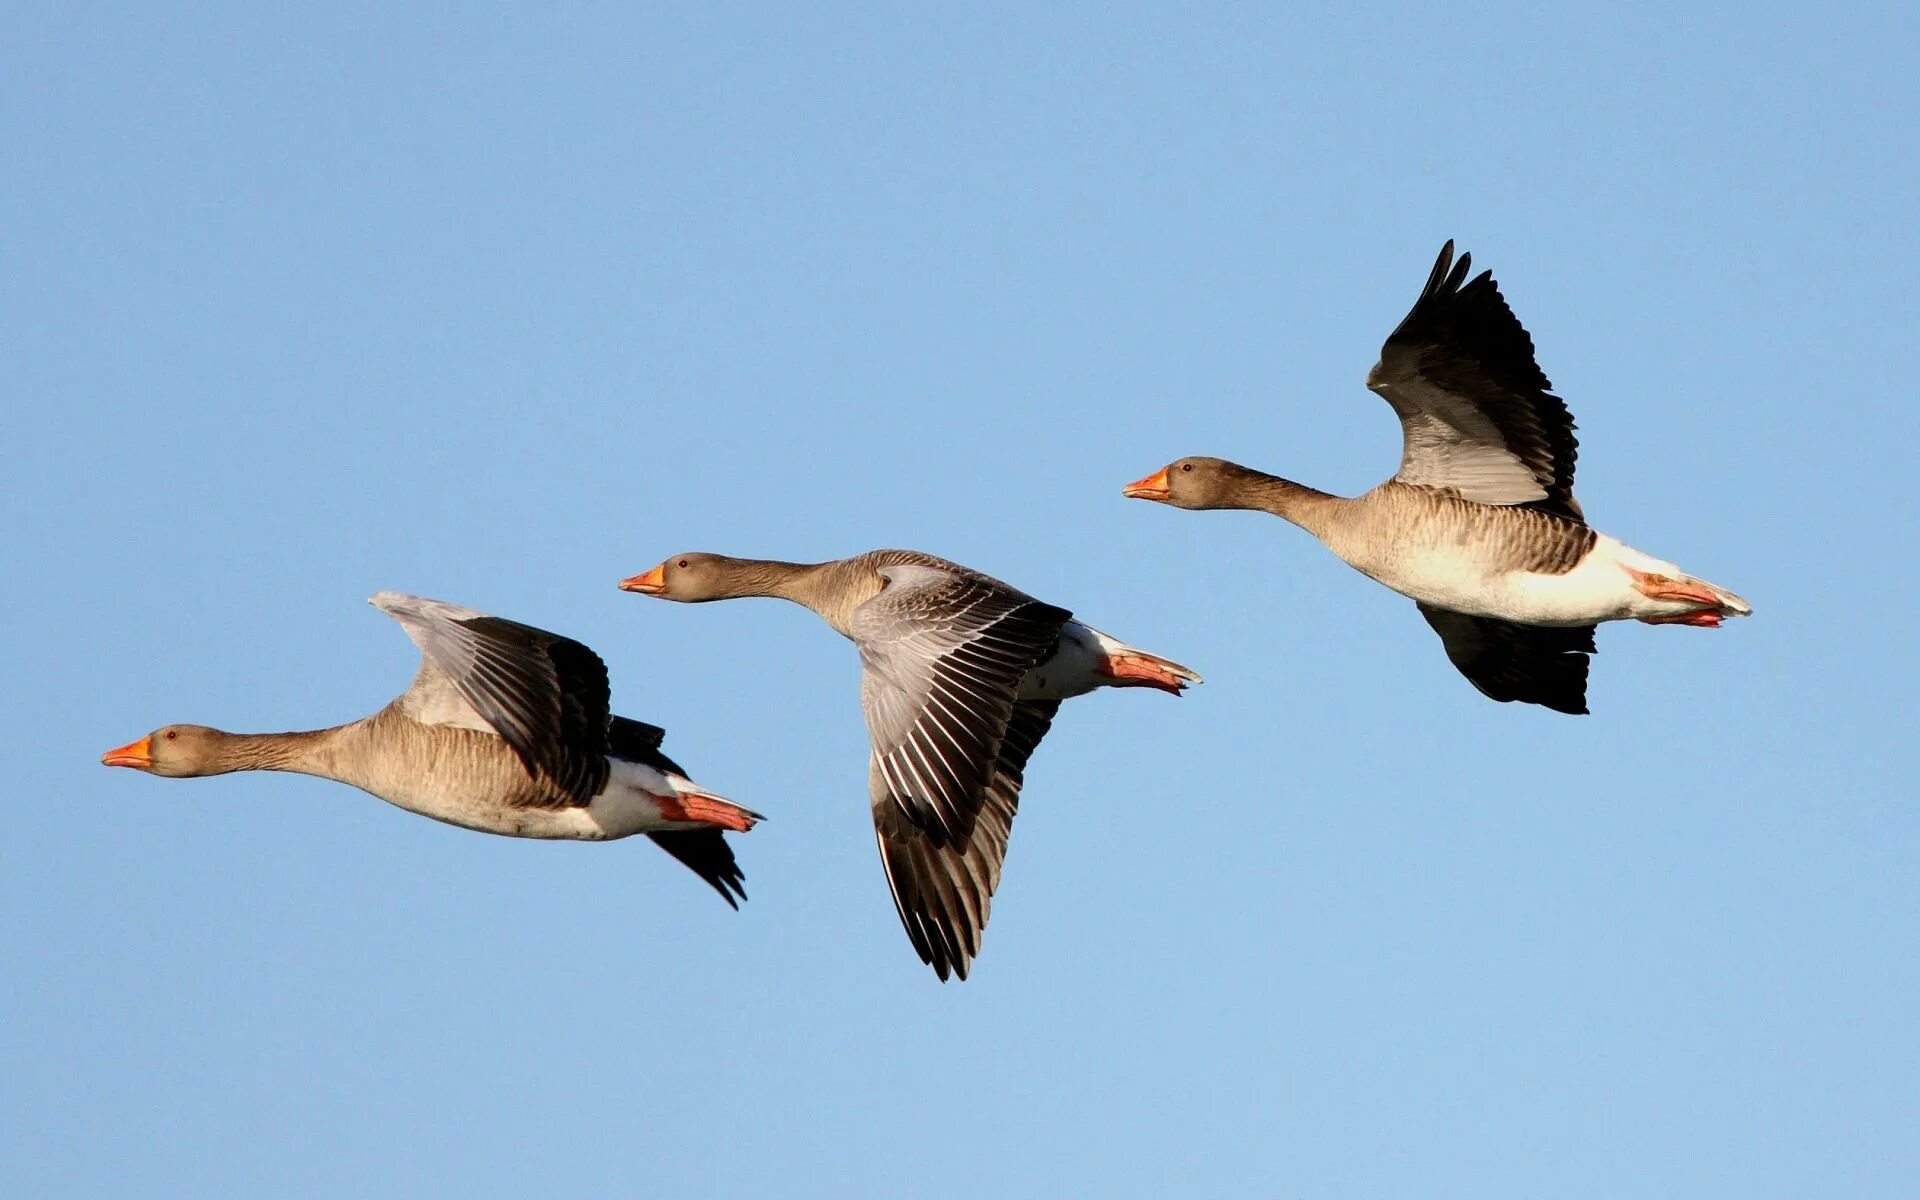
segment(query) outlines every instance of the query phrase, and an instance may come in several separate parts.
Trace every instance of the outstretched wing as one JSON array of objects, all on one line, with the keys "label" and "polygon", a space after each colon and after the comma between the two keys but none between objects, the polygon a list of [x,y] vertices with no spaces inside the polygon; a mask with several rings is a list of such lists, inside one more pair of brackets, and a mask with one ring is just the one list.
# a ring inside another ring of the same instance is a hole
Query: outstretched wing
[{"label": "outstretched wing", "polygon": [[1527,505],[1579,522],[1584,518],[1572,494],[1577,447],[1572,416],[1536,363],[1531,338],[1506,303],[1489,271],[1469,280],[1470,254],[1454,260],[1451,240],[1442,249],[1425,288],[1407,316],[1388,338],[1366,384],[1392,405],[1403,425],[1404,455],[1396,479],[1404,483],[1448,489],[1469,500],[1496,505]]},{"label": "outstretched wing", "polygon": [[994,776],[1022,677],[1057,647],[1060,633],[1071,614],[973,572],[920,565],[892,565],[877,569],[887,585],[855,611],[849,627],[863,660],[862,699],[872,745],[874,775],[888,802],[937,846],[969,843],[988,784]]},{"label": "outstretched wing", "polygon": [[609,687],[604,662],[583,644],[546,631],[443,602],[384,591],[371,598],[373,604],[394,618],[423,653],[422,670],[399,704],[423,723],[472,725],[460,703],[506,742],[533,778],[547,780],[573,803],[586,804],[606,785]]},{"label": "outstretched wing", "polygon": [[1465,614],[1420,603],[1420,612],[1440,636],[1450,661],[1479,691],[1497,701],[1522,701],[1577,716],[1587,714],[1586,693],[1590,655],[1596,652],[1595,626],[1553,627],[1535,626]]},{"label": "outstretched wing", "polygon": [[1001,872],[1028,758],[1049,729],[1060,700],[1021,701],[1014,705],[976,820],[965,839],[940,841],[906,816],[876,758],[870,772],[870,787],[878,845],[897,912],[918,954],[945,981],[952,973],[964,980],[979,948]]}]

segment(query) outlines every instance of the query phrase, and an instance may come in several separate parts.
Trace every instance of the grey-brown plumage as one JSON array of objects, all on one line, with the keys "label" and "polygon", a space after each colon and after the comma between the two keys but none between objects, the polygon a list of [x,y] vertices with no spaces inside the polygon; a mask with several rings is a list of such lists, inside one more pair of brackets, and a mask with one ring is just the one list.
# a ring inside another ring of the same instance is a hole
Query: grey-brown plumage
[{"label": "grey-brown plumage", "polygon": [[585,805],[607,785],[610,682],[603,661],[582,643],[526,625],[419,598],[383,592],[373,602],[397,621],[422,650],[422,667],[409,691],[395,702],[404,711],[435,712],[449,689],[458,694],[514,754],[529,777],[545,787],[523,798],[524,805]]},{"label": "grey-brown plumage", "polygon": [[1524,571],[1555,575],[1571,571],[1594,549],[1596,534],[1584,524],[1529,507],[1497,507],[1466,500],[1447,491],[1390,480],[1359,496],[1332,506],[1318,522],[1323,540],[1339,555],[1369,574],[1368,565],[1383,569],[1411,554],[1444,551],[1461,555],[1465,561],[1488,573]]}]

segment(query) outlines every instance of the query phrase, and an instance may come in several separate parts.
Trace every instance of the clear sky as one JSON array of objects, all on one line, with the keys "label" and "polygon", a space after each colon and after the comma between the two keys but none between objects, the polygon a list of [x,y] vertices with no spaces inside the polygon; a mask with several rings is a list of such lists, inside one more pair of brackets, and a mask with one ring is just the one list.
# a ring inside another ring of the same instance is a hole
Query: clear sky
[{"label": "clear sky", "polygon": [[[662,1196],[1910,1197],[1920,1176],[1920,817],[1916,813],[1913,459],[1919,11],[1912,5],[1339,5],[970,7],[596,6],[549,11],[377,5],[93,7],[20,3],[0,12],[0,294],[8,763],[0,1031],[0,1190],[11,1196],[657,1195]],[[1180,454],[1217,453],[1350,494],[1394,469],[1398,427],[1360,381],[1449,236],[1494,270],[1581,424],[1580,496],[1598,527],[1748,596],[1758,615],[1723,629],[1604,627],[1585,720],[1480,699],[1411,607],[1272,517],[1180,512],[1122,499],[1119,486]],[[1071,703],[1035,758],[992,926],[971,982],[939,986],[898,929],[871,839],[855,651],[804,610],[770,601],[683,607],[618,593],[614,582],[682,549],[817,559],[907,545],[973,564],[1208,676],[1188,698],[1114,691]],[[649,844],[533,844],[450,829],[323,780],[260,775],[174,782],[99,767],[99,753],[170,720],[260,731],[328,725],[373,711],[409,682],[416,652],[364,598],[387,587],[435,596],[576,635],[608,660],[616,710],[660,725],[695,776],[771,817],[738,844],[752,901],[737,915]]]}]

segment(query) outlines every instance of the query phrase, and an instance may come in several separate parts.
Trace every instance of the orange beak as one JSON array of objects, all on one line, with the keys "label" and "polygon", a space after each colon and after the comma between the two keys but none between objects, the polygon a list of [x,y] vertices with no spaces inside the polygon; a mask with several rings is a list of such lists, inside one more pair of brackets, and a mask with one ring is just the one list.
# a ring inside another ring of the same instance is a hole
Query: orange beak
[{"label": "orange beak", "polygon": [[151,740],[150,735],[127,745],[109,751],[100,758],[103,765],[136,768],[152,767]]},{"label": "orange beak", "polygon": [[664,594],[665,586],[665,562],[644,573],[624,579],[619,584],[620,590],[649,595],[658,596]]},{"label": "orange beak", "polygon": [[1170,484],[1167,468],[1164,467],[1150,475],[1127,485],[1122,489],[1125,497],[1159,501],[1170,498]]}]

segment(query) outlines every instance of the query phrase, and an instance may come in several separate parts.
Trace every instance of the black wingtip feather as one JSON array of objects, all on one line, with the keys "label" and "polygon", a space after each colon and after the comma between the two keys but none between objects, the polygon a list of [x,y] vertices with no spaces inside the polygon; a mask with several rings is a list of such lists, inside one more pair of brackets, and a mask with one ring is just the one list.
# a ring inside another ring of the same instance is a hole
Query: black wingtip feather
[{"label": "black wingtip feather", "polygon": [[1447,277],[1452,261],[1454,250],[1454,241],[1450,238],[1441,249],[1422,293],[1423,296],[1430,296],[1438,291]]},{"label": "black wingtip feather", "polygon": [[677,830],[647,834],[657,845],[696,874],[711,887],[736,911],[747,897],[744,887],[744,873],[739,866],[731,846],[719,830]]},{"label": "black wingtip feather", "polygon": [[1470,252],[1461,254],[1448,276],[1446,286],[1447,291],[1456,293],[1461,289],[1471,270],[1472,259]]}]

